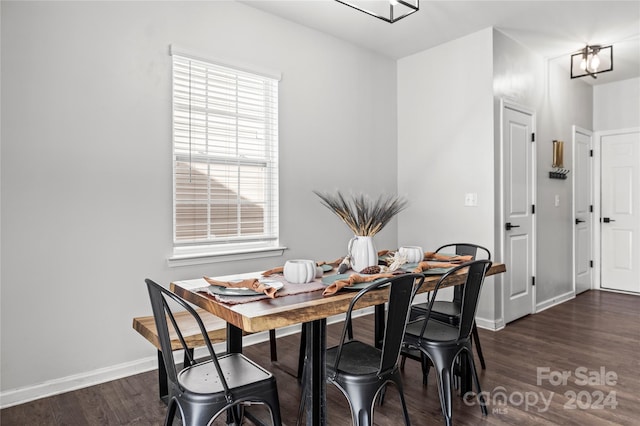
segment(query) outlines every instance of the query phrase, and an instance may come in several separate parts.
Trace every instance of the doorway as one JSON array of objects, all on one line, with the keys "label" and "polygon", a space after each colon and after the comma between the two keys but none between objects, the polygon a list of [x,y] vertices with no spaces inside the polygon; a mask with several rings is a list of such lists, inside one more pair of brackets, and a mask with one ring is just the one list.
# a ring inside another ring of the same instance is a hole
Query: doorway
[{"label": "doorway", "polygon": [[601,183],[600,188],[600,259],[601,263],[600,288],[640,293],[640,195],[640,134],[640,129],[624,130],[599,133]]},{"label": "doorway", "polygon": [[574,286],[576,295],[592,288],[593,280],[593,224],[593,165],[592,132],[573,125],[572,131],[573,135],[573,216],[574,220],[573,241],[574,265]]},{"label": "doorway", "polygon": [[535,223],[534,216],[535,194],[535,113],[527,108],[503,100],[501,104],[501,142],[502,164],[502,215],[503,219],[502,238],[502,251],[504,262],[508,267],[503,280],[503,311],[505,324],[534,312],[535,300],[534,282],[535,270]]}]

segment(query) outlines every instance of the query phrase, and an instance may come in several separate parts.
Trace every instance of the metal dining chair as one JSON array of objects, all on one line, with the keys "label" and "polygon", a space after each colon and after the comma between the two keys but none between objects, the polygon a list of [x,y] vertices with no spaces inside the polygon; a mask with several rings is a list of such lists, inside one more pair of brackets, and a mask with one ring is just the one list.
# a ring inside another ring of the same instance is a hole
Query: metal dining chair
[{"label": "metal dining chair", "polygon": [[[485,275],[493,263],[489,260],[475,260],[458,266],[443,274],[436,285],[425,316],[409,322],[406,328],[404,343],[406,348],[417,350],[430,360],[436,371],[442,412],[447,426],[452,426],[452,393],[451,389],[455,362],[461,362],[460,368],[465,374],[471,374],[477,393],[483,415],[487,415],[487,409],[480,385],[472,354],[471,341],[471,336],[481,288]],[[435,297],[439,289],[447,284],[458,272],[466,272],[465,284],[460,285],[462,289],[462,295],[460,321],[457,326],[434,320],[431,315]]]},{"label": "metal dining chair", "polygon": [[[335,385],[347,398],[351,411],[354,426],[370,426],[373,421],[373,409],[376,399],[386,387],[387,383],[393,383],[399,392],[405,423],[410,424],[398,363],[399,355],[411,304],[416,291],[422,284],[425,277],[421,274],[404,274],[378,281],[359,291],[353,298],[348,308],[339,344],[325,351],[327,382]],[[387,312],[381,349],[359,340],[347,338],[353,310],[357,308],[358,301],[366,297],[369,292],[386,287],[389,291]],[[303,394],[301,401],[301,415],[305,398]]]},{"label": "metal dining chair", "polygon": [[[431,318],[440,321],[453,325],[458,325],[460,320],[462,299],[462,286],[455,286],[453,290],[453,297],[451,301],[443,300],[435,300],[431,309]],[[439,253],[449,253],[459,255],[471,256],[472,260],[481,259],[491,260],[491,252],[486,248],[477,244],[467,243],[455,243],[441,246],[434,252]],[[423,383],[426,384],[429,370],[429,364],[425,358],[415,351],[403,351],[401,365],[403,369],[407,358],[421,361],[423,370]],[[475,347],[482,369],[487,369],[480,342],[479,335],[475,321],[472,328],[472,342]],[[411,320],[425,315],[428,310],[429,302],[413,304],[411,311]]]},{"label": "metal dining chair", "polygon": [[[227,424],[241,425],[246,405],[263,404],[269,409],[272,425],[281,426],[281,419],[277,387],[275,377],[270,373],[240,353],[233,353],[217,356],[203,323],[198,314],[185,300],[151,280],[145,279],[162,350],[162,355],[169,382],[168,407],[164,425],[171,425],[178,412],[184,426],[203,426],[222,415],[227,415]],[[174,311],[171,306],[176,305],[193,315],[208,350],[208,356],[201,360],[196,361],[182,334],[174,317]],[[185,352],[187,363],[182,370],[177,371],[169,334],[169,321],[175,331]]]}]

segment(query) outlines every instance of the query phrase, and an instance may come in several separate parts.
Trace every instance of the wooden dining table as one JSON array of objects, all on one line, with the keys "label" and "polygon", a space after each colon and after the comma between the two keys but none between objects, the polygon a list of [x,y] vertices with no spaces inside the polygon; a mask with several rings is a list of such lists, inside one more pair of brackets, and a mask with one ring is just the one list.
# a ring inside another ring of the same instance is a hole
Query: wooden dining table
[{"label": "wooden dining table", "polygon": [[[326,382],[325,365],[326,331],[327,318],[345,313],[355,292],[344,289],[330,296],[323,296],[323,291],[315,291],[253,301],[246,303],[229,304],[218,301],[213,296],[197,290],[207,286],[207,282],[203,278],[171,282],[171,290],[181,297],[217,316],[227,322],[227,352],[242,352],[242,331],[250,333],[261,332],[298,324],[306,328],[306,353],[303,383],[306,388],[303,393],[307,425],[326,425]],[[370,293],[358,303],[358,308],[375,307],[375,324],[374,328],[377,342],[381,341],[384,324],[384,311],[388,293],[384,288]],[[433,291],[440,275],[427,275],[418,293]],[[260,272],[230,275],[214,278],[221,281],[260,277]],[[487,276],[506,272],[505,264],[494,263],[488,271]],[[449,286],[463,284],[467,274],[460,274],[449,281]]]}]

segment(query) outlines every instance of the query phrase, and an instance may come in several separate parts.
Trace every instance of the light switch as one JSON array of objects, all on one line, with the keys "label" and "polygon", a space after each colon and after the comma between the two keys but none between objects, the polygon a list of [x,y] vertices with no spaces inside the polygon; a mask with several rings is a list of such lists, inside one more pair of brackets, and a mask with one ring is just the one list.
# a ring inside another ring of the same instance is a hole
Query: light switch
[{"label": "light switch", "polygon": [[555,196],[555,199],[554,203],[555,207],[559,207],[560,203],[560,197],[557,193]]},{"label": "light switch", "polygon": [[465,196],[465,200],[464,205],[467,206],[477,206],[477,193],[466,193]]}]

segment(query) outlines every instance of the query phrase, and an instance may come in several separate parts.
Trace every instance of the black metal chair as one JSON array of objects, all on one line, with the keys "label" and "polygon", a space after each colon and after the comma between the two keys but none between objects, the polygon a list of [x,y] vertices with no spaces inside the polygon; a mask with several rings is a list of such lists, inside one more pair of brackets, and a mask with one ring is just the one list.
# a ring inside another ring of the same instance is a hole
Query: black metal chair
[{"label": "black metal chair", "polygon": [[[401,377],[398,367],[398,360],[411,304],[416,291],[422,284],[425,277],[421,274],[405,274],[375,282],[355,295],[348,308],[339,344],[326,350],[326,366],[327,382],[335,385],[347,398],[352,414],[353,424],[357,426],[367,426],[373,424],[373,409],[376,399],[389,383],[394,383],[399,393],[406,425],[410,424],[404,396]],[[347,339],[353,310],[357,308],[357,302],[370,292],[388,285],[389,294],[388,308],[385,321],[384,336],[381,349],[358,340]]]},{"label": "black metal chair", "polygon": [[[431,310],[431,318],[440,321],[456,326],[460,320],[462,297],[462,286],[456,286],[453,290],[453,298],[451,301],[441,300],[435,300]],[[467,243],[457,243],[440,246],[435,253],[449,253],[467,256],[471,256],[472,260],[481,259],[491,260],[491,253],[487,248],[475,244]],[[403,368],[407,357],[412,359],[421,361],[423,368],[423,383],[427,384],[427,378],[429,369],[429,365],[425,359],[413,351],[413,353],[405,351],[402,355],[402,360],[401,365]],[[482,369],[486,369],[486,363],[483,355],[476,323],[474,320],[472,331],[472,341],[476,349]],[[425,315],[428,309],[429,302],[412,305],[411,318],[412,320]]]},{"label": "black metal chair", "polygon": [[[407,324],[404,340],[404,344],[407,348],[419,350],[434,366],[438,380],[438,387],[442,411],[447,426],[452,425],[452,384],[454,365],[459,359],[460,367],[464,375],[471,374],[480,402],[483,415],[487,415],[487,410],[480,386],[472,355],[471,336],[481,288],[486,273],[493,263],[489,260],[475,260],[458,266],[445,273],[437,283],[425,315]],[[461,313],[459,324],[454,325],[432,320],[431,313],[437,291],[462,270],[467,270],[465,283],[458,286],[462,287]]]},{"label": "black metal chair", "polygon": [[[201,319],[194,309],[183,299],[149,279],[145,279],[158,332],[164,364],[167,372],[169,388],[168,409],[164,425],[171,425],[178,410],[184,426],[205,426],[221,415],[226,415],[228,424],[240,425],[244,414],[244,406],[252,404],[263,404],[268,407],[273,425],[281,426],[281,419],[277,387],[275,377],[270,373],[240,353],[233,353],[217,356],[214,350]],[[189,312],[194,318],[201,332],[209,354],[205,359],[196,361],[175,320],[171,306],[172,302]],[[168,321],[170,321],[180,340],[188,360],[188,366],[178,372],[171,347]]]}]

